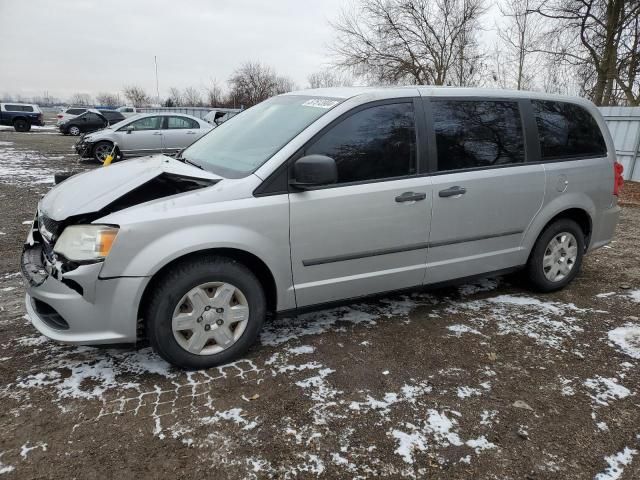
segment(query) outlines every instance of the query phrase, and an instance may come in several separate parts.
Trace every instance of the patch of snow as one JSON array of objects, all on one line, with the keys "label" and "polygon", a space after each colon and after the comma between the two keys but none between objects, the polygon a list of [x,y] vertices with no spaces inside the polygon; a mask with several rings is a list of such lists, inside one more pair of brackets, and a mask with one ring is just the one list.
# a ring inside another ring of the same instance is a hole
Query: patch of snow
[{"label": "patch of snow", "polygon": [[406,463],[413,464],[414,460],[413,454],[416,450],[421,451],[425,451],[427,448],[426,440],[422,434],[418,432],[409,433],[409,434],[399,430],[393,430],[391,434],[398,442],[398,446],[394,452],[400,455]]},{"label": "patch of snow", "polygon": [[639,451],[625,447],[622,451],[608,457],[605,457],[605,460],[609,466],[603,471],[595,476],[594,480],[616,480],[620,478],[624,472],[624,468],[630,464],[633,458]]},{"label": "patch of snow", "polygon": [[618,327],[608,332],[608,337],[610,341],[618,347],[621,351],[635,359],[640,359],[640,325],[628,323],[624,326]]},{"label": "patch of snow", "polygon": [[638,290],[634,290],[629,292],[629,295],[632,300],[636,302],[640,303],[640,289]]},{"label": "patch of snow", "polygon": [[589,394],[593,401],[600,405],[604,406],[609,405],[609,401],[624,398],[630,395],[631,393],[629,389],[619,384],[617,378],[606,378],[598,376],[592,379],[587,379],[584,383],[585,386],[596,393]]},{"label": "patch of snow", "polygon": [[20,454],[23,459],[26,459],[28,454],[32,451],[37,449],[41,449],[44,452],[48,451],[47,450],[48,444],[43,442],[39,442],[35,444],[32,446],[29,445],[30,442],[28,442],[23,445],[22,445]]},{"label": "patch of snow", "polygon": [[291,353],[295,355],[306,354],[310,354],[314,352],[315,351],[315,347],[307,345],[303,345],[301,346],[287,349],[287,352]]},{"label": "patch of snow", "polygon": [[479,389],[471,387],[466,386],[462,386],[457,388],[457,396],[462,399],[467,398],[473,396],[478,396],[482,395],[482,391]]},{"label": "patch of snow", "polygon": [[597,298],[606,298],[612,296],[616,294],[616,292],[607,292],[605,293],[601,293],[594,296]]},{"label": "patch of snow", "polygon": [[460,336],[464,333],[470,333],[474,334],[481,335],[483,336],[481,332],[477,330],[466,325],[460,324],[456,324],[454,325],[446,326],[447,330],[454,332],[456,336]]},{"label": "patch of snow", "polygon": [[0,475],[2,474],[9,473],[15,470],[15,467],[3,463],[2,460],[2,456],[7,452],[1,452],[0,455]]}]

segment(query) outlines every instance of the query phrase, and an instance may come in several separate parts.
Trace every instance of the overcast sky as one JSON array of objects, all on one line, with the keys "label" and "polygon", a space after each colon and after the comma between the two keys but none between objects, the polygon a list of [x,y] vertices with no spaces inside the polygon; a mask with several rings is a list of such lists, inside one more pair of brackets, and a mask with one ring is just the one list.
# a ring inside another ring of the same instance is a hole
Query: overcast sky
[{"label": "overcast sky", "polygon": [[336,18],[345,0],[235,0],[231,1],[215,0],[0,0],[0,93],[15,93],[27,96],[42,95],[46,89],[50,95],[64,98],[76,92],[95,94],[101,91],[119,91],[125,84],[138,84],[155,95],[154,54],[158,57],[160,93],[164,96],[169,87],[204,86],[214,77],[224,84],[236,66],[247,60],[258,60],[274,67],[278,73],[290,76],[301,87],[305,87],[307,75],[327,66],[327,45],[331,42],[332,30],[327,21]]}]

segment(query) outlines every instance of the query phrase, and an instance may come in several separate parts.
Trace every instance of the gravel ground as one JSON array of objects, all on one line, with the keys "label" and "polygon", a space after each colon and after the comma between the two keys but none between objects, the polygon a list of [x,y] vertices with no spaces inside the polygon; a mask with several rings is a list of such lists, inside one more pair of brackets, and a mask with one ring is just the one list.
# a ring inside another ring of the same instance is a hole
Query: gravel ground
[{"label": "gravel ground", "polygon": [[[513,278],[489,278],[464,286],[383,299],[269,322],[258,345],[241,361],[211,370],[187,373],[171,368],[144,346],[108,349],[57,345],[38,334],[26,320],[18,264],[20,250],[39,197],[50,188],[53,172],[94,168],[93,163],[80,163],[70,150],[74,140],[44,128],[27,135],[0,129],[0,431],[0,474],[10,478],[197,478],[365,478],[377,476],[397,478],[585,479],[640,479],[640,243],[640,211],[630,193],[614,243],[586,257],[582,274],[566,290],[549,295],[531,294]],[[637,185],[627,184],[629,192],[638,191]]]}]

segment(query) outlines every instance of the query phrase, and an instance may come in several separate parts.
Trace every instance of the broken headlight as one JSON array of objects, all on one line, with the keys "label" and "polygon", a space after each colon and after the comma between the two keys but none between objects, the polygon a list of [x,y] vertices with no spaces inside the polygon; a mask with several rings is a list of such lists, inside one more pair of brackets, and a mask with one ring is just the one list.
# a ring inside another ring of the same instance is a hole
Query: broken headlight
[{"label": "broken headlight", "polygon": [[108,255],[114,242],[118,232],[118,228],[104,225],[73,225],[65,228],[54,246],[54,252],[63,256],[67,259],[73,261],[81,261],[102,260]]}]

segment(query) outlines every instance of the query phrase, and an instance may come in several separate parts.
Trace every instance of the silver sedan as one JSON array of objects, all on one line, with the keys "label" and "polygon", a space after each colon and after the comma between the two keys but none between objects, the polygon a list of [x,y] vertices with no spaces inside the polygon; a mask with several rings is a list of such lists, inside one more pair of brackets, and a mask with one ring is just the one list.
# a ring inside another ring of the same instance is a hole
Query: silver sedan
[{"label": "silver sedan", "polygon": [[185,148],[211,130],[213,126],[205,121],[186,114],[164,112],[141,114],[126,119],[109,127],[85,136],[78,141],[75,146],[76,151],[84,158],[94,158],[102,163],[111,152],[121,158],[140,156],[162,153],[172,155]]}]

